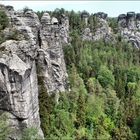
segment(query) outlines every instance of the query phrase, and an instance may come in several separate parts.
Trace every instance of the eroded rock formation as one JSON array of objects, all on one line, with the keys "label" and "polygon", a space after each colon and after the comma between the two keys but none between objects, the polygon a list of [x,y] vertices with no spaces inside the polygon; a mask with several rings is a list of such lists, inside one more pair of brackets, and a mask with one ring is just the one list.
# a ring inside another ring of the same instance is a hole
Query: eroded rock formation
[{"label": "eroded rock formation", "polygon": [[[65,15],[61,15],[61,19],[58,23],[57,17],[51,17],[46,11],[43,15],[40,22],[38,17],[35,12],[30,9],[26,9],[19,11],[14,11],[13,6],[4,6],[0,5],[0,8],[5,11],[9,19],[9,26],[5,28],[3,32],[6,39],[0,46],[0,110],[8,114],[9,123],[14,130],[10,136],[11,138],[18,139],[21,137],[23,129],[33,127],[38,129],[40,135],[43,139],[43,133],[40,127],[39,106],[38,96],[39,94],[39,85],[38,76],[41,76],[42,79],[49,95],[52,94],[60,95],[58,93],[67,90],[67,75],[62,46],[69,43],[69,20]],[[135,47],[140,48],[140,13],[136,14],[133,12],[128,12],[127,15],[121,14],[118,18],[118,27],[122,37],[129,41],[133,43]],[[90,28],[83,29],[82,39],[85,40],[94,41],[102,39],[113,42],[114,36],[112,31],[108,24],[107,19],[107,14],[100,12],[93,15],[97,20],[96,28],[94,32],[91,32]],[[85,21],[87,26],[88,19],[87,15],[84,15]],[[58,95],[57,98],[58,101]]]},{"label": "eroded rock formation", "polygon": [[118,20],[119,32],[120,32],[122,37],[126,40],[132,43],[136,48],[140,48],[140,15],[139,13],[135,14],[135,12],[129,12],[126,14],[122,14],[118,16]]},{"label": "eroded rock formation", "polygon": [[[40,48],[38,51],[39,55],[38,56],[38,62],[40,65],[41,69],[41,73],[43,74],[45,85],[48,90],[48,93],[57,93],[61,91],[65,91],[66,88],[67,74],[64,59],[62,47],[62,43],[68,43],[67,39],[68,25],[67,20],[69,19],[63,19],[63,24],[59,25],[57,19],[51,18],[50,17],[48,13],[44,13],[41,20],[42,26],[41,25],[40,36],[41,40],[42,40]],[[48,16],[47,17],[47,18],[44,17]],[[65,18],[64,15],[63,18]]]},{"label": "eroded rock formation", "polygon": [[106,14],[102,12],[97,12],[99,13],[95,13],[94,15],[97,21],[96,30],[93,32],[91,32],[90,28],[86,28],[83,30],[82,39],[84,40],[97,41],[95,40],[105,39],[105,41],[111,41],[113,39],[114,41],[113,36],[113,32],[112,34],[111,29],[108,24],[107,19],[107,14]]},{"label": "eroded rock formation", "polygon": [[11,30],[17,33],[13,36],[0,45],[0,100],[0,108],[3,112],[7,112],[9,118],[9,122],[14,131],[10,137],[17,139],[21,137],[23,129],[32,127],[37,128],[41,137],[43,137],[42,131],[40,127],[39,108],[38,97],[38,88],[37,67],[36,63],[39,63],[46,88],[47,88],[48,93],[57,93],[60,91],[65,91],[66,85],[67,75],[63,56],[62,43],[68,43],[68,26],[69,26],[67,17],[63,16],[61,25],[58,25],[57,19],[53,17],[50,17],[48,13],[44,13],[44,14],[40,22],[36,13],[29,9],[18,11],[14,11],[13,7],[9,6],[1,6],[8,16],[9,20],[9,27],[4,30],[4,34],[6,37],[9,36]]}]

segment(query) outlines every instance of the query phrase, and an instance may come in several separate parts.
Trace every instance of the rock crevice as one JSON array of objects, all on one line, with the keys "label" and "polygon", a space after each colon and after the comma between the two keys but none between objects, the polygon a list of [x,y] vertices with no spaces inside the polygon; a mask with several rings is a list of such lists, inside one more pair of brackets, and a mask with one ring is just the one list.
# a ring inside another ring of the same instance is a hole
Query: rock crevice
[{"label": "rock crevice", "polygon": [[66,87],[67,75],[62,48],[62,44],[68,43],[68,20],[63,14],[63,20],[60,26],[56,18],[50,17],[48,13],[44,13],[40,23],[37,14],[30,9],[18,11],[14,11],[13,7],[9,6],[2,6],[6,13],[9,19],[9,26],[4,31],[5,35],[9,36],[9,30],[17,31],[18,41],[14,36],[10,39],[6,40],[4,43],[0,44],[0,99],[0,108],[3,112],[7,112],[9,118],[9,122],[14,130],[10,136],[12,138],[16,139],[20,139],[23,129],[33,127],[38,129],[40,135],[43,139],[43,133],[40,127],[39,107],[38,94],[39,94],[37,72],[37,63],[41,66],[41,70],[44,80],[44,84],[49,94],[56,93],[61,91],[65,91]]}]

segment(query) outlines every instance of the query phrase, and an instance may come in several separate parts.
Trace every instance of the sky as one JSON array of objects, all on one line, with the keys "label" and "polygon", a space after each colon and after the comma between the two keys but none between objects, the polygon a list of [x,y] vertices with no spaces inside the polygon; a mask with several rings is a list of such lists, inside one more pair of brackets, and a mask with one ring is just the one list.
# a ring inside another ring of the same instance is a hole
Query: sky
[{"label": "sky", "polygon": [[124,14],[130,11],[133,11],[137,13],[140,13],[140,1],[112,1],[114,0],[106,1],[108,0],[101,1],[97,0],[99,1],[57,1],[22,1],[2,0],[4,1],[0,1],[0,4],[8,5],[12,5],[16,11],[17,10],[22,9],[27,6],[35,11],[39,11],[54,10],[57,8],[63,8],[67,10],[71,10],[73,9],[75,11],[81,11],[85,10],[89,12],[89,13],[104,12],[108,14],[108,16],[112,17],[116,17],[120,14],[124,13]]}]

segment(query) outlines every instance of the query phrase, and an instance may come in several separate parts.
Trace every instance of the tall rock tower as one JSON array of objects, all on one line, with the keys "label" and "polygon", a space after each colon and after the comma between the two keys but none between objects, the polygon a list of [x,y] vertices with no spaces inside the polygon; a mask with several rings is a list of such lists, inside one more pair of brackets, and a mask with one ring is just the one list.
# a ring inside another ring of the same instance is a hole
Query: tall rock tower
[{"label": "tall rock tower", "polygon": [[68,18],[62,15],[62,24],[59,24],[57,19],[54,17],[50,17],[48,13],[44,13],[43,17],[42,17],[40,22],[35,12],[30,9],[26,9],[19,11],[14,11],[13,7],[9,6],[3,6],[1,5],[0,9],[5,11],[9,19],[9,26],[2,31],[4,35],[3,38],[6,38],[4,42],[0,46],[0,108],[1,112],[8,114],[8,121],[13,131],[10,137],[13,139],[20,139],[22,135],[23,129],[33,127],[37,129],[41,138],[43,138],[43,134],[40,127],[39,104],[38,98],[39,90],[37,68],[39,65],[40,69],[40,73],[43,78],[44,84],[49,94],[53,94],[59,95],[58,93],[66,90],[67,86],[67,74],[64,59],[62,44],[68,44],[69,23]]}]

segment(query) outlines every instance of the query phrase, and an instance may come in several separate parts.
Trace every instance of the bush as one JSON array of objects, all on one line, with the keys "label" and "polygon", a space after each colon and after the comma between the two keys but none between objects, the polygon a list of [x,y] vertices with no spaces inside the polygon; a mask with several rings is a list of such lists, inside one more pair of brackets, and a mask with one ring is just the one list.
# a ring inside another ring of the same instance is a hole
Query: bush
[{"label": "bush", "polygon": [[5,11],[0,10],[0,30],[2,30],[6,28],[8,26],[9,22],[8,18],[5,12]]},{"label": "bush", "polygon": [[104,67],[101,67],[97,78],[102,86],[103,87],[105,88],[109,86],[114,86],[115,81],[114,77],[112,73],[107,67],[103,66]]},{"label": "bush", "polygon": [[6,113],[4,113],[0,115],[0,138],[3,139],[3,140],[8,138],[8,136],[11,132],[11,131],[8,125],[7,121],[8,117],[7,119],[8,115],[7,117]]},{"label": "bush", "polygon": [[36,128],[30,127],[32,128],[28,128],[24,129],[23,133],[22,138],[21,140],[35,140],[39,139],[38,130]]}]

